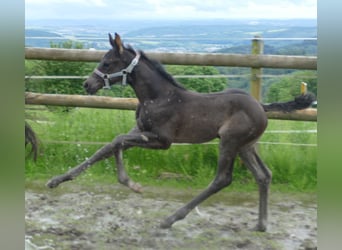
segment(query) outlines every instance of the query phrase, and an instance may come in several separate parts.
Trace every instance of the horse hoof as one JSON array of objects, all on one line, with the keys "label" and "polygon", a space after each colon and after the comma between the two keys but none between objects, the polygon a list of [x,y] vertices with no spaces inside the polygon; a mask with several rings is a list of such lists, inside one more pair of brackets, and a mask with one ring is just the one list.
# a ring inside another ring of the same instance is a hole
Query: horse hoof
[{"label": "horse hoof", "polygon": [[167,229],[171,228],[172,224],[171,224],[166,221],[165,221],[161,223],[160,226],[161,229]]},{"label": "horse hoof", "polygon": [[259,224],[255,226],[252,230],[253,231],[262,232],[266,232],[267,228],[265,225],[259,225]]},{"label": "horse hoof", "polygon": [[49,180],[46,184],[46,186],[50,188],[54,188],[58,186],[60,184],[54,179]]},{"label": "horse hoof", "polygon": [[128,185],[130,189],[137,193],[141,193],[143,192],[142,187],[139,183],[136,183],[130,182],[129,185]]},{"label": "horse hoof", "polygon": [[164,229],[168,229],[172,227],[172,226],[175,221],[174,222],[174,218],[175,217],[171,216],[167,218],[160,224],[160,228]]}]

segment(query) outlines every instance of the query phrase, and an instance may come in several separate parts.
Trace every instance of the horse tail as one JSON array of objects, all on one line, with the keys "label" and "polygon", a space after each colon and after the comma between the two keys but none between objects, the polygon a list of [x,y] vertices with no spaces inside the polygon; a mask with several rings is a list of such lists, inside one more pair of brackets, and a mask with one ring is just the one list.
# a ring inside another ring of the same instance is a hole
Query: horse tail
[{"label": "horse tail", "polygon": [[32,155],[33,153],[33,157],[34,161],[36,161],[38,153],[38,141],[37,137],[35,133],[31,127],[26,121],[25,123],[25,146],[26,148],[27,144],[31,144],[31,150],[28,156]]},{"label": "horse tail", "polygon": [[303,94],[299,96],[297,96],[294,100],[286,102],[273,103],[267,104],[261,104],[265,112],[274,111],[293,112],[291,111],[304,109],[310,107],[311,105],[315,100],[315,96],[310,93],[306,93],[308,94]]}]

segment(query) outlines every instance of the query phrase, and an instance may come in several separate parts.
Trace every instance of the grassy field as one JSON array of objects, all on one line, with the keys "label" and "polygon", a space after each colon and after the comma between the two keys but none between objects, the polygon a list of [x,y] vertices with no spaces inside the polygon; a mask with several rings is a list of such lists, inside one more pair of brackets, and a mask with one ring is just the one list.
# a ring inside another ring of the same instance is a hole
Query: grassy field
[{"label": "grassy field", "polygon": [[[135,124],[134,111],[128,111],[76,108],[66,111],[61,108],[46,109],[42,107],[40,110],[26,110],[28,120],[40,139],[40,152],[37,162],[33,162],[30,158],[26,159],[25,173],[27,179],[48,179],[55,175],[61,174],[83,161],[103,145],[111,140],[117,135],[128,132]],[[202,188],[210,183],[215,174],[218,150],[217,141],[213,140],[210,144],[194,145],[174,145],[168,150],[149,150],[138,148],[133,148],[125,152],[124,159],[128,173],[135,180],[144,185],[164,185],[185,187]],[[315,191],[317,182],[316,175],[316,142],[317,134],[300,132],[294,133],[283,133],[288,130],[317,130],[317,122],[297,122],[291,121],[269,120],[268,129],[261,139],[258,149],[263,160],[273,172],[272,188],[287,191]],[[87,182],[99,181],[108,182],[116,182],[114,159],[108,159],[98,163],[76,179]],[[235,165],[232,188],[242,190],[256,189],[255,182],[252,176],[239,159],[237,159]],[[281,129],[282,133],[278,133]]]}]

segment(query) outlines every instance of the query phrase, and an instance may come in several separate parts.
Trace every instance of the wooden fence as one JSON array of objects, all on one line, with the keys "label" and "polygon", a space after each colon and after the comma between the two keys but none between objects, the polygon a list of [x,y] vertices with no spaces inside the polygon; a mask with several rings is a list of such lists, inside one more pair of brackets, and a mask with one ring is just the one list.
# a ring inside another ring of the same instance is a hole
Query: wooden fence
[{"label": "wooden fence", "polygon": [[[184,65],[222,66],[237,67],[260,68],[279,68],[298,69],[317,70],[317,57],[311,56],[294,56],[272,55],[233,54],[213,53],[171,53],[151,52],[147,52],[146,55],[151,58],[159,61],[163,64]],[[31,48],[27,47],[25,50],[25,59],[44,60],[70,61],[99,62],[107,51],[102,51],[78,49],[37,48]]]},{"label": "wooden fence", "polygon": [[[227,66],[232,67],[247,67],[252,69],[251,73],[252,95],[259,100],[261,91],[261,86],[260,77],[262,68],[281,68],[296,69],[317,70],[317,57],[311,56],[296,56],[262,55],[262,40],[257,38],[251,41],[257,52],[249,55],[241,54],[200,53],[162,53],[150,52],[146,53],[148,57],[155,59],[164,64],[183,65]],[[116,98],[93,96],[69,95],[59,95],[31,93],[27,92],[25,95],[25,103],[36,105],[48,105],[69,106],[103,108],[120,109],[135,109],[138,101],[134,98]],[[35,48],[25,48],[25,59],[44,60],[69,61],[97,62],[101,60],[106,51],[102,51],[78,49]],[[311,121],[317,121],[317,109],[307,109],[291,113],[273,112],[268,113],[268,117],[272,119],[300,120]]]},{"label": "wooden fence", "polygon": [[[136,109],[138,102],[136,98],[116,98],[101,96],[70,95],[56,94],[41,94],[29,92],[25,92],[25,100],[26,104],[45,105],[60,106],[81,107],[104,108],[111,109],[134,110]],[[268,112],[267,114],[270,119],[294,120],[313,121],[317,121],[317,113],[316,109],[308,109],[297,111],[289,113],[277,112]]]}]

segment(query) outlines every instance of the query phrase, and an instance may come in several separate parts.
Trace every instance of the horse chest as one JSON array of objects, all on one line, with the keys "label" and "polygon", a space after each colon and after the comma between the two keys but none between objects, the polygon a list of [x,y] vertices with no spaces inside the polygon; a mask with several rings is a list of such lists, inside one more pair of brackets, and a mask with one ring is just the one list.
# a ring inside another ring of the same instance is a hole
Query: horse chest
[{"label": "horse chest", "polygon": [[145,131],[150,131],[158,128],[162,128],[164,124],[165,124],[173,117],[175,112],[174,109],[166,108],[168,109],[165,108],[163,104],[151,100],[143,103],[140,108],[137,117],[137,124],[140,130]]}]

